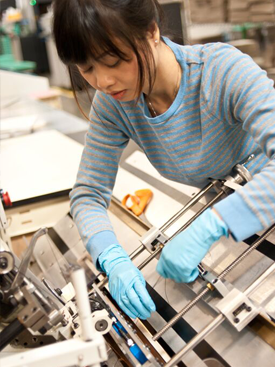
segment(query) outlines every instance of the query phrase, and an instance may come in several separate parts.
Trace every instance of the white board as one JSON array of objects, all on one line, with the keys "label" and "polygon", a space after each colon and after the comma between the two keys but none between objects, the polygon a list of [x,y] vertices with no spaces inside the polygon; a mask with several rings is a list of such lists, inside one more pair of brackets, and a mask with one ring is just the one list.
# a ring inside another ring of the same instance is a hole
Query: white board
[{"label": "white board", "polygon": [[8,191],[12,202],[14,202],[71,189],[75,182],[83,147],[82,145],[54,130],[49,130],[15,138],[1,141],[0,160],[0,186],[4,191]]}]

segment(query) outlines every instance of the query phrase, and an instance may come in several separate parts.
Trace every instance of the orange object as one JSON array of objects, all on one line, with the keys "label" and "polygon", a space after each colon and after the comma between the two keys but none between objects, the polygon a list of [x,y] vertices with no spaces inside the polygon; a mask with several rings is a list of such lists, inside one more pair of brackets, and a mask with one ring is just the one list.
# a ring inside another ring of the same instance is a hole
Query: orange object
[{"label": "orange object", "polygon": [[[151,199],[153,194],[151,190],[149,189],[140,189],[142,190],[138,190],[135,192],[135,196],[130,194],[128,194],[123,198],[121,202],[123,206],[130,210],[136,215],[138,216],[142,214],[147,206]],[[132,202],[132,205],[130,206],[127,205],[127,200],[130,198]]]}]

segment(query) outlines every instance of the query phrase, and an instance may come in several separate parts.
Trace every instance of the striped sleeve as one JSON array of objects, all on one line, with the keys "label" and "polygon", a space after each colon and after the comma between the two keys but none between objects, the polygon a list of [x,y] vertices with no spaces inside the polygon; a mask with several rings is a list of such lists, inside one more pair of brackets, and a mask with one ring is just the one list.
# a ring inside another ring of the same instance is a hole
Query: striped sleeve
[{"label": "striped sleeve", "polygon": [[[128,138],[120,125],[119,121],[120,117],[115,107],[108,101],[104,95],[97,93],[94,99],[90,115],[90,123],[81,160],[76,182],[70,194],[71,204],[71,212],[84,244],[91,255],[95,264],[99,254],[106,248],[112,244],[117,243],[107,212],[118,168],[118,163],[122,152],[128,142]],[[116,124],[110,121],[117,121]]]},{"label": "striped sleeve", "polygon": [[231,125],[241,124],[244,131],[248,132],[267,157],[269,161],[253,179],[242,188],[214,206],[227,224],[234,238],[240,241],[268,227],[275,222],[275,91],[273,87],[273,81],[267,78],[266,73],[248,56],[228,45],[220,46],[220,50],[209,57],[208,83],[211,84],[211,93],[209,93],[208,108],[221,119]]}]

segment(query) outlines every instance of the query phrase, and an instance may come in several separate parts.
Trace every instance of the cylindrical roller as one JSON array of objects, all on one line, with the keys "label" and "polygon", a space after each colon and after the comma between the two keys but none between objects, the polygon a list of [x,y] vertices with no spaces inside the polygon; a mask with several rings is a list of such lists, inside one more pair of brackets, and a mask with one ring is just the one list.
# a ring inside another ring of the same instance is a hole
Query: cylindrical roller
[{"label": "cylindrical roller", "polygon": [[109,316],[107,311],[104,309],[102,310],[98,310],[92,313],[92,322],[96,331],[100,332],[103,335],[109,332],[112,326],[112,321]]},{"label": "cylindrical roller", "polygon": [[0,238],[0,274],[6,274],[10,272],[10,271],[14,269],[15,263],[14,257],[9,248],[7,244]]}]

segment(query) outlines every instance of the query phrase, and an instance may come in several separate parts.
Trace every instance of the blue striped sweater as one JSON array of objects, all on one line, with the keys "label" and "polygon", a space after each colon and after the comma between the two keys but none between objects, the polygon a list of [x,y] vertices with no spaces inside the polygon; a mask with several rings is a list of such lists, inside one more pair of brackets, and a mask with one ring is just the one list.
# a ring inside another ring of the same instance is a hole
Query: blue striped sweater
[{"label": "blue striped sweater", "polygon": [[130,138],[140,146],[152,164],[163,177],[179,182],[193,185],[206,183],[208,178],[223,178],[229,173],[234,165],[245,159],[252,153],[256,153],[256,158],[248,163],[247,167],[253,175],[253,180],[246,184],[243,188],[217,203],[215,207],[227,224],[235,240],[240,241],[265,228],[275,222],[275,92],[272,81],[267,78],[266,73],[255,64],[249,56],[243,54],[230,45],[219,43],[189,46],[180,46],[165,38],[163,39],[173,51],[182,68],[182,77],[178,94],[169,109],[162,115],[152,118],[143,97],[137,102],[119,102],[100,92],[96,93],[90,115],[90,122],[76,183],[71,193],[71,211],[83,241],[95,262],[99,254],[106,248],[117,241],[107,214],[107,210],[114,185],[120,157]]}]

